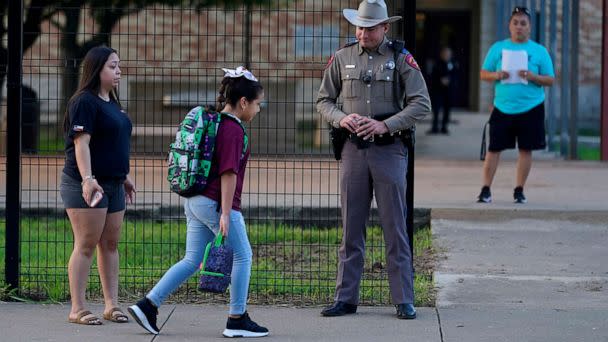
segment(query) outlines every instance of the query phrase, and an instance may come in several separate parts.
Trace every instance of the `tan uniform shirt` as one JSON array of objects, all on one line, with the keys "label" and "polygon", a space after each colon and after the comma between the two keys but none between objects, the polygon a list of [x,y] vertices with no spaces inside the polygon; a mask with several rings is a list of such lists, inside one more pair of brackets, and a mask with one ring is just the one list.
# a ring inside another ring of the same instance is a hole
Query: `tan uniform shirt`
[{"label": "tan uniform shirt", "polygon": [[[400,53],[396,62],[394,58],[394,51],[389,45],[389,40],[385,37],[377,51],[367,51],[356,44],[338,50],[333,59],[325,69],[317,100],[317,109],[328,123],[339,129],[339,121],[348,114],[356,113],[362,116],[371,117],[382,114],[396,113],[384,121],[391,134],[409,128],[431,111],[431,106],[426,84],[420,70],[407,63],[405,54]],[[398,98],[405,106],[402,110],[395,105],[393,95],[394,68],[398,70],[401,93]],[[340,95],[342,100],[342,109],[338,107],[337,100]]]}]

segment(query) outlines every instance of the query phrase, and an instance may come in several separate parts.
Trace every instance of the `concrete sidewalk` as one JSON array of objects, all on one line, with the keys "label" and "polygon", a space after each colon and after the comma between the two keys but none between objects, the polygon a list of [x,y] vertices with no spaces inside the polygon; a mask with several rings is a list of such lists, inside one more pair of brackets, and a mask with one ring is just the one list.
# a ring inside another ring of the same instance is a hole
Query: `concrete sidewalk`
[{"label": "concrete sidewalk", "polygon": [[[225,340],[221,334],[226,325],[226,307],[221,306],[181,305],[166,305],[161,308],[159,315],[159,327],[165,322],[175,306],[175,310],[156,338],[144,330],[134,320],[127,324],[105,323],[100,326],[86,326],[66,323],[69,306],[55,304],[51,305],[4,303],[0,303],[0,341],[153,341],[202,341]],[[332,318],[321,317],[319,313],[322,308],[296,308],[269,306],[253,306],[248,309],[253,319],[272,330],[270,336],[263,340],[288,341],[402,341],[414,338],[418,341],[441,341],[437,315],[434,308],[419,308],[417,320],[399,320],[394,317],[394,308],[384,307],[361,307],[357,314],[344,317]],[[92,311],[100,314],[104,307],[99,305],[91,305]]]},{"label": "concrete sidewalk", "polygon": [[445,258],[435,273],[435,281],[438,288],[437,309],[444,341],[608,341],[608,246],[608,213],[542,212],[460,210],[436,210],[432,215],[432,228],[437,247],[445,251]]}]

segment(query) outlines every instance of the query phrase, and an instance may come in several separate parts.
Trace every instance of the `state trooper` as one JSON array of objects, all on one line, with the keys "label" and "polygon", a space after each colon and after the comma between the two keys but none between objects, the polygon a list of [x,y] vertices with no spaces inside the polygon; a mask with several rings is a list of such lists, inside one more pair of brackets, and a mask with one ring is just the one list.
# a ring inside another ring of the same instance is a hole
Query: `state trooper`
[{"label": "state trooper", "polygon": [[[402,138],[406,131],[432,110],[426,85],[418,65],[411,54],[403,48],[403,42],[389,40],[386,36],[390,23],[400,20],[400,16],[389,17],[385,0],[363,0],[357,9],[343,9],[343,15],[356,29],[356,42],[350,43],[335,53],[327,64],[317,99],[317,109],[326,121],[336,129],[341,128],[347,133],[347,139],[341,152],[341,202],[343,233],[342,241],[339,251],[339,261],[334,303],[320,312],[324,316],[340,316],[356,312],[359,299],[359,289],[364,264],[365,242],[365,231],[372,198],[375,194],[386,247],[388,276],[392,302],[396,305],[398,319],[415,319],[412,260],[406,228],[406,193],[407,149]],[[337,105],[337,97],[341,97],[342,107]]]}]

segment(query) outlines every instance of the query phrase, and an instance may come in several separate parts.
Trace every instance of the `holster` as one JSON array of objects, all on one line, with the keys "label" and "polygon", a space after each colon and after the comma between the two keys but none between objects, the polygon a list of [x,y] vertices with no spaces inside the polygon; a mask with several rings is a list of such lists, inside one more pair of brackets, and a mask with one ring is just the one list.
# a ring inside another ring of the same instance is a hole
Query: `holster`
[{"label": "holster", "polygon": [[413,126],[408,129],[401,131],[401,139],[405,145],[408,149],[413,149],[413,148],[415,144],[415,132],[416,128],[417,127]]},{"label": "holster", "polygon": [[349,132],[342,128],[336,128],[332,126],[330,130],[330,139],[335,159],[340,161],[341,157],[341,153],[343,149],[344,145],[346,141],[349,137]]}]

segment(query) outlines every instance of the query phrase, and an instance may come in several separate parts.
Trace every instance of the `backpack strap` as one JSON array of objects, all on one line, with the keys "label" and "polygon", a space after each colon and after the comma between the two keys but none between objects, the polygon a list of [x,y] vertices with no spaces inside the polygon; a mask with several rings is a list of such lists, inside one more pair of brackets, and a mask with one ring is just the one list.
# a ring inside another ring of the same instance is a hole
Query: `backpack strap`
[{"label": "backpack strap", "polygon": [[399,85],[400,78],[397,61],[400,54],[405,54],[409,52],[404,48],[405,42],[400,40],[394,40],[388,42],[389,48],[390,46],[394,53],[394,59],[395,65],[393,79],[393,101],[396,106],[399,110],[403,109],[402,103],[399,102],[400,96],[400,83]]},{"label": "backpack strap", "polygon": [[[405,42],[401,40],[392,40],[387,44],[393,49],[394,55],[394,59],[395,65],[393,81],[393,101],[395,105],[399,110],[403,110],[407,104],[403,105],[400,100],[400,93],[401,89],[400,82],[399,65],[397,62],[400,54],[404,54],[407,63],[411,65],[407,58],[411,58],[413,60],[412,54],[405,48]],[[415,133],[416,127],[415,125],[405,130],[404,129],[405,135],[403,139],[408,146],[413,147],[415,142]]]},{"label": "backpack strap", "polygon": [[243,159],[247,151],[248,145],[248,135],[245,127],[242,123],[242,120],[241,120],[232,114],[224,112],[220,112],[222,119],[225,117],[229,118],[234,121],[237,122],[242,129],[244,134],[244,136],[243,140],[244,140],[242,153],[241,155],[241,159]]},{"label": "backpack strap", "polygon": [[348,42],[341,48],[339,50],[344,48],[352,46],[358,43],[358,41],[356,40],[354,41]]}]

